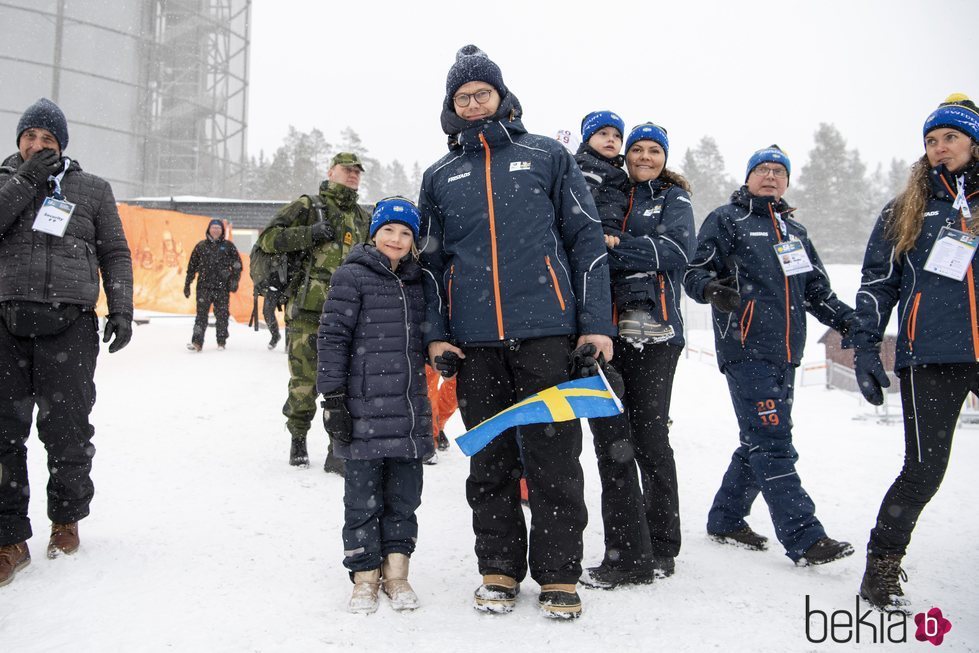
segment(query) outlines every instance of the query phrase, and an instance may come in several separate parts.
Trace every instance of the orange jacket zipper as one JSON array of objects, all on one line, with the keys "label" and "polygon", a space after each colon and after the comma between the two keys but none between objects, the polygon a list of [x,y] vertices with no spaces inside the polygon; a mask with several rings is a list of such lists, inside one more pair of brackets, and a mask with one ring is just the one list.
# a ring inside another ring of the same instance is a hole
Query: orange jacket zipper
[{"label": "orange jacket zipper", "polygon": [[665,283],[664,275],[657,273],[660,289],[660,300],[662,312],[662,317],[665,322],[669,320],[668,316],[666,304]]},{"label": "orange jacket zipper", "polygon": [[454,263],[450,268],[450,275],[448,284],[447,289],[447,302],[448,316],[451,321],[452,314],[452,289],[454,277]]},{"label": "orange jacket zipper", "polygon": [[[785,337],[787,360],[790,364],[792,359],[790,341],[790,305],[789,282],[789,278],[783,274],[784,278],[785,296],[785,306],[786,318]],[[778,242],[782,243],[781,231],[780,227],[775,217],[771,203],[768,206]]]},{"label": "orange jacket zipper", "polygon": [[495,215],[491,175],[491,151],[485,136],[480,132],[479,138],[484,147],[485,155],[485,174],[488,210],[490,234],[491,259],[493,278],[493,287],[498,334],[500,340],[505,340],[502,311],[497,249],[497,244],[495,224]]},{"label": "orange jacket zipper", "polygon": [[635,188],[630,191],[629,201],[626,214],[624,216],[621,228],[620,233],[625,233],[627,221],[633,207]]},{"label": "orange jacket zipper", "polygon": [[744,310],[740,321],[741,339],[742,348],[744,347],[751,325],[753,317],[753,311],[755,300],[750,300],[747,304]]},{"label": "orange jacket zipper", "polygon": [[565,310],[565,303],[559,286],[557,277],[551,265],[549,256],[545,256],[545,263],[550,275],[561,310],[563,313]]},{"label": "orange jacket zipper", "polygon": [[[971,262],[967,271],[968,290],[970,305],[971,332],[975,359],[979,361],[979,324],[977,320],[977,314],[975,284],[973,268],[974,262]],[[953,192],[944,176],[939,176],[948,192],[953,197],[957,196],[957,192]],[[963,232],[968,232],[968,228],[960,209],[960,224]],[[968,200],[979,192],[978,191],[969,195],[966,199]]]}]

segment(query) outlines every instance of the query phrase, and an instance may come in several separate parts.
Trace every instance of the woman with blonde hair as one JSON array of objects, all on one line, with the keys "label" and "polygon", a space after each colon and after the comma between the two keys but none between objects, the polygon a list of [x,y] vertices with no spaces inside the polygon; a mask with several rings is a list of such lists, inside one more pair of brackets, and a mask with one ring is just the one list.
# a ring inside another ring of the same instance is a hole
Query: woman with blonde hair
[{"label": "woman with blonde hair", "polygon": [[969,392],[979,395],[979,324],[977,320],[977,281],[974,256],[979,239],[979,172],[979,110],[968,97],[960,94],[949,96],[925,121],[923,131],[925,154],[913,165],[907,188],[883,209],[869,240],[863,265],[862,284],[857,296],[858,325],[847,345],[854,347],[857,379],[865,399],[876,405],[883,404],[883,388],[890,385],[879,356],[880,342],[895,303],[900,320],[894,369],[899,379],[905,430],[905,459],[903,468],[883,499],[868,545],[867,565],[859,593],[878,609],[907,612],[900,581],[907,578],[900,566],[919,514],[938,489],[948,464],[952,439],[961,406]]}]

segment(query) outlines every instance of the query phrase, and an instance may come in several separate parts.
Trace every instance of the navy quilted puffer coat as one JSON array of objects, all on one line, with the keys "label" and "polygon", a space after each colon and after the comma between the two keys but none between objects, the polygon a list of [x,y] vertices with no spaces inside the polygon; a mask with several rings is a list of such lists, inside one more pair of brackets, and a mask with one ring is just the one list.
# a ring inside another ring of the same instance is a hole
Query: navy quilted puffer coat
[{"label": "navy quilted puffer coat", "polygon": [[353,442],[348,445],[334,442],[334,452],[341,458],[361,460],[394,457],[420,458],[433,450],[430,404],[428,400],[421,326],[425,313],[420,266],[414,261],[403,261],[394,272],[387,258],[373,246],[357,244],[332,277],[330,291],[323,308],[318,335],[317,391],[325,395],[345,393],[347,407],[353,419]]}]

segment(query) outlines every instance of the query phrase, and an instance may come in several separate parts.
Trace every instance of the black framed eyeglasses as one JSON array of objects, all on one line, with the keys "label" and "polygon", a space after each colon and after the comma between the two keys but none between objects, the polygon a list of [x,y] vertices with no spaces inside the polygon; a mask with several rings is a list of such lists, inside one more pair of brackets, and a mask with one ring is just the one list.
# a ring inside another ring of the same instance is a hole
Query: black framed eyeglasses
[{"label": "black framed eyeglasses", "polygon": [[476,103],[481,105],[486,103],[490,99],[493,89],[482,89],[472,93],[461,93],[454,96],[453,99],[455,105],[461,108],[466,107],[470,104],[470,100],[474,99]]}]

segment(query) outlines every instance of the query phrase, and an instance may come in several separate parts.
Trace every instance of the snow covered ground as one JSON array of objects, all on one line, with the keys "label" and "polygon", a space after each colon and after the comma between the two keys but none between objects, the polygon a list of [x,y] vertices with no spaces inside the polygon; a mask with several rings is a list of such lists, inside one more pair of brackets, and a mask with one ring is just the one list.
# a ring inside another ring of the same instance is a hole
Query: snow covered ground
[{"label": "snow covered ground", "polygon": [[[528,580],[515,613],[505,616],[480,615],[471,609],[471,595],[478,582],[464,481],[469,464],[455,446],[434,467],[426,467],[418,549],[412,559],[412,581],[424,606],[412,614],[396,614],[384,603],[374,616],[356,616],[343,612],[351,586],[341,565],[342,480],[319,469],[298,470],[287,466],[288,438],[280,411],[288,378],[283,353],[265,351],[266,336],[233,324],[228,351],[216,352],[211,329],[203,354],[185,352],[192,324],[188,318],[162,318],[137,328],[131,345],[118,355],[102,353],[97,374],[95,497],[92,515],[81,523],[82,548],[75,557],[46,560],[45,455],[35,435],[29,441],[31,478],[34,484],[32,562],[0,595],[0,652],[77,651],[531,651],[678,651],[925,650],[910,619],[905,645],[868,644],[872,632],[864,625],[860,644],[811,643],[806,636],[806,596],[812,609],[854,613],[854,598],[863,568],[865,543],[883,493],[900,468],[903,452],[900,426],[876,424],[869,406],[850,394],[826,389],[811,377],[798,389],[794,420],[800,474],[831,537],[853,541],[858,554],[825,567],[795,568],[777,546],[763,554],[717,545],[704,536],[706,513],[738,438],[725,382],[713,363],[681,358],[674,394],[672,439],[679,473],[684,543],[675,577],[647,586],[607,591],[583,589],[584,616],[574,623],[543,620],[536,608],[536,585]],[[905,567],[911,580],[906,585],[915,613],[938,605],[953,625],[940,650],[979,650],[979,489],[971,475],[979,456],[977,428],[961,427],[943,487],[921,517]],[[586,431],[583,457],[590,521],[585,534],[585,564],[597,564],[602,553],[599,487],[590,436]],[[760,498],[749,523],[775,541],[768,513]],[[309,444],[314,463],[323,461],[327,438],[316,428]],[[851,269],[835,280],[849,302],[855,283]],[[809,360],[822,359],[817,330],[810,337]],[[822,618],[815,616],[809,636],[822,639]],[[450,436],[462,432],[458,415],[450,424]],[[697,342],[709,342],[708,333],[694,333]]]}]

